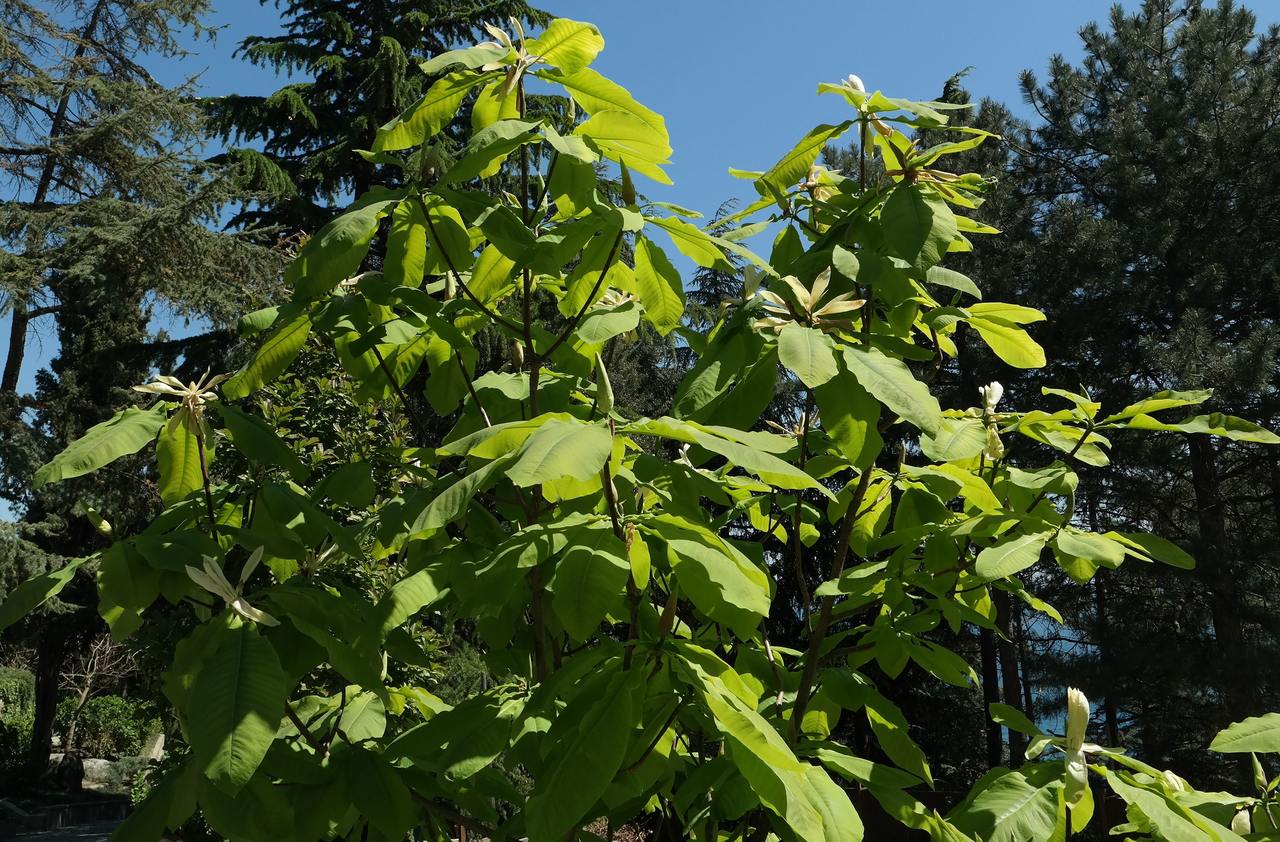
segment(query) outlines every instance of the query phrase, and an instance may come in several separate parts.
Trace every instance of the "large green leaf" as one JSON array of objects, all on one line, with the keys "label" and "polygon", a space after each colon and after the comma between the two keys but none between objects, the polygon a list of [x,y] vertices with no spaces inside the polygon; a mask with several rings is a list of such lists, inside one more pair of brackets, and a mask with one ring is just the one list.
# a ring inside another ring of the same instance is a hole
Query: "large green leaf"
[{"label": "large green leaf", "polygon": [[1210,750],[1228,753],[1250,752],[1265,753],[1280,753],[1280,713],[1269,713],[1264,715],[1250,718],[1234,723],[1217,734],[1210,746]]},{"label": "large green leaf", "polygon": [[860,469],[870,466],[883,447],[883,440],[878,429],[881,405],[857,380],[848,369],[842,356],[836,358],[838,372],[834,377],[814,390],[814,397],[819,410],[821,425],[840,452],[851,464]]},{"label": "large green leaf", "polygon": [[1212,390],[1175,391],[1165,390],[1128,406],[1118,412],[1103,419],[1102,424],[1133,417],[1140,414],[1148,414],[1174,408],[1198,405],[1208,400],[1213,394]]},{"label": "large green leaf", "polygon": [[526,45],[527,51],[567,74],[573,74],[590,64],[604,47],[604,40],[597,28],[591,24],[563,18],[559,18],[551,21],[538,37]]},{"label": "large green leaf", "polygon": [[917,777],[892,766],[864,759],[855,755],[846,747],[833,743],[823,743],[808,752],[829,768],[848,780],[869,785],[874,787],[903,788],[919,785],[922,781]]},{"label": "large green leaf", "polygon": [[778,338],[779,361],[799,378],[804,385],[812,389],[827,383],[838,374],[837,360],[831,339],[819,330],[790,322],[780,332]]},{"label": "large green leaf", "polygon": [[921,450],[929,459],[939,462],[962,461],[976,458],[984,451],[987,441],[987,433],[985,423],[980,418],[969,416],[961,417],[944,417],[933,435],[922,435],[920,439]]},{"label": "large green leaf", "polygon": [[1028,333],[1020,327],[995,319],[990,319],[971,316],[967,321],[970,326],[974,328],[991,349],[1001,360],[1014,367],[1026,369],[1044,367],[1046,360],[1045,353],[1042,347],[1032,339]]},{"label": "large green leaf", "polygon": [[770,604],[770,581],[768,575],[729,544],[709,530],[687,521],[667,514],[645,522],[645,527],[660,537],[667,545],[670,564],[683,594],[707,617],[732,629],[744,638],[751,636],[762,618],[768,615]]},{"label": "large green leaf", "polygon": [[1124,533],[1110,532],[1105,536],[1123,544],[1136,556],[1146,560],[1154,560],[1181,569],[1194,569],[1195,561],[1191,555],[1167,539],[1148,533]]},{"label": "large green leaf", "polygon": [[[846,814],[838,796],[825,785],[816,790],[809,770],[815,768],[797,759],[785,740],[769,722],[728,687],[722,677],[711,673],[700,664],[689,658],[681,658],[674,662],[698,694],[698,698],[724,738],[730,759],[763,805],[784,821],[797,838],[808,841],[837,840],[852,842],[861,838],[861,827],[850,822],[841,827],[828,827],[828,815]],[[737,676],[726,667],[722,675]]]},{"label": "large green leaf", "polygon": [[598,424],[590,424],[568,418],[553,418],[545,423],[527,439],[506,475],[516,486],[525,487],[567,478],[586,480],[597,475],[610,455],[612,440],[608,429]]},{"label": "large green leaf", "polygon": [[89,473],[125,455],[135,453],[155,438],[165,423],[167,407],[163,404],[158,404],[148,410],[129,407],[106,421],[96,425],[37,471],[34,478],[35,487],[76,477]]},{"label": "large green leaf", "polygon": [[656,165],[669,161],[671,149],[665,136],[654,131],[644,119],[632,113],[613,110],[606,110],[594,114],[575,129],[575,134],[584,138],[605,157],[625,165],[652,178],[660,183],[669,184],[671,179]]},{"label": "large green leaf", "polygon": [[425,723],[409,729],[396,737],[388,746],[385,753],[391,759],[412,758],[416,766],[440,769],[451,780],[464,780],[480,772],[508,747],[514,721],[519,718],[524,708],[525,697],[511,694],[510,688],[498,687],[473,695],[452,708],[438,713]]},{"label": "large green leaf", "polygon": [[285,272],[285,281],[293,286],[298,296],[304,299],[316,298],[334,288],[337,284],[356,273],[362,263],[377,230],[379,221],[406,193],[402,190],[397,191],[379,187],[363,195],[341,215],[329,222],[309,239]]},{"label": "large green leaf", "polygon": [[445,52],[419,65],[422,72],[428,76],[435,76],[448,67],[459,64],[468,69],[475,69],[487,64],[498,62],[514,57],[514,52],[510,49],[494,43],[483,43],[469,47]]},{"label": "large green leaf", "polygon": [[570,74],[560,71],[538,71],[537,75],[549,82],[563,86],[578,105],[594,117],[612,111],[616,116],[592,124],[591,129],[584,129],[585,123],[574,131],[592,138],[602,153],[615,160],[625,160],[627,166],[663,183],[670,183],[670,179],[655,165],[667,162],[671,153],[668,134],[663,117],[637,102],[628,91],[590,68],[584,67]]},{"label": "large green leaf", "polygon": [[1240,418],[1219,413],[1196,416],[1180,422],[1162,422],[1146,414],[1138,413],[1130,419],[1127,426],[1138,429],[1205,434],[1240,441],[1269,444],[1280,444],[1280,436],[1256,424]]},{"label": "large green leaf", "polygon": [[892,255],[907,261],[919,269],[927,269],[939,263],[951,244],[959,235],[954,213],[937,192],[930,188],[908,183],[901,183],[891,192],[882,209],[880,218],[885,242]]},{"label": "large green leaf", "polygon": [[197,435],[197,426],[201,423],[185,406],[172,415],[157,439],[157,459],[159,471],[158,490],[165,505],[173,505],[203,486],[200,445]]},{"label": "large green leaf", "polygon": [[410,792],[396,768],[391,765],[383,755],[360,746],[351,746],[346,754],[348,790],[354,807],[385,840],[402,839],[407,831],[416,823],[416,813]]},{"label": "large green leaf", "polygon": [[844,360],[848,368],[863,388],[897,414],[926,433],[931,434],[936,432],[942,421],[940,406],[927,387],[913,376],[909,368],[901,360],[888,356],[875,347],[845,346]]},{"label": "large green leaf", "polygon": [[900,708],[877,691],[867,683],[863,700],[867,719],[873,733],[884,752],[894,763],[932,786],[933,780],[927,760],[923,752],[910,736],[908,723]]},{"label": "large green leaf", "polygon": [[663,337],[679,325],[684,312],[685,304],[684,290],[679,273],[664,252],[643,235],[636,237],[634,274],[637,296],[644,309],[645,317]]},{"label": "large green leaf", "polygon": [[561,842],[571,830],[578,825],[604,793],[617,774],[627,753],[631,731],[638,717],[637,706],[644,687],[644,670],[635,669],[623,672],[602,673],[557,716],[547,736],[549,742],[544,770],[525,806],[526,828],[530,842]]},{"label": "large green leaf", "polygon": [[280,325],[262,345],[248,364],[222,385],[222,393],[228,400],[238,400],[256,391],[279,376],[300,353],[310,333],[312,324],[309,313],[301,311],[295,313],[289,320]]},{"label": "large green leaf", "polygon": [[216,651],[205,660],[195,680],[191,695],[187,718],[193,755],[206,776],[228,794],[235,794],[252,778],[274,739],[283,715],[288,690],[283,670],[271,644],[258,634],[254,624],[239,624],[220,634]]},{"label": "large green leaf", "polygon": [[625,544],[606,526],[602,525],[592,529],[576,530],[568,535],[571,543],[557,563],[551,586],[553,593],[552,608],[573,641],[585,641],[595,632],[606,615],[622,606],[630,570]]},{"label": "large green leaf", "polygon": [[639,323],[640,310],[634,301],[627,301],[621,304],[610,306],[598,305],[588,310],[573,334],[579,340],[590,345],[601,345],[616,336],[635,330]]},{"label": "large green leaf", "polygon": [[309,476],[309,471],[294,452],[277,434],[273,428],[262,419],[227,404],[219,404],[217,411],[228,431],[237,450],[250,460],[260,465],[272,465],[284,468],[295,481],[302,482]]},{"label": "large green leaf", "polygon": [[393,286],[403,286],[418,287],[424,279],[426,243],[426,223],[421,203],[414,201],[398,203],[392,211],[387,237],[387,249],[383,265],[384,278]]},{"label": "large green leaf", "polygon": [[372,147],[372,152],[393,151],[419,145],[440,132],[456,115],[468,91],[478,84],[491,78],[488,74],[480,74],[468,71],[454,71],[438,79],[419,100],[410,106],[402,113],[378,129]]},{"label": "large green leaf", "polygon": [[424,569],[408,576],[395,583],[383,596],[375,606],[373,620],[377,627],[379,639],[384,640],[387,634],[425,607],[434,603],[442,594],[431,571]]},{"label": "large green leaf", "polygon": [[448,184],[468,181],[478,177],[485,178],[495,175],[505,158],[521,146],[541,140],[537,123],[514,120],[501,120],[474,134],[465,147],[460,158],[441,179],[441,183]]},{"label": "large green leaf", "polygon": [[703,267],[729,271],[733,268],[725,256],[717,240],[694,225],[676,217],[656,217],[646,216],[646,221],[666,231],[677,249],[696,264]]},{"label": "large green leaf", "polygon": [[1161,791],[1156,791],[1131,783],[1124,774],[1105,769],[1103,773],[1113,791],[1122,798],[1129,807],[1128,815],[1133,819],[1144,818],[1149,825],[1147,829],[1155,838],[1168,842],[1201,842],[1206,839],[1215,842],[1244,842],[1243,838],[1228,828],[1214,822],[1181,804]]},{"label": "large green leaf", "polygon": [[807,488],[814,488],[829,497],[833,496],[828,489],[811,476],[792,464],[754,445],[728,439],[700,425],[666,417],[658,419],[645,419],[626,426],[629,432],[660,436],[697,445],[726,459],[729,463],[752,473],[774,486],[791,490]]},{"label": "large green leaf", "polygon": [[809,132],[798,144],[757,180],[756,187],[762,196],[779,197],[783,195],[806,176],[824,147],[839,137],[852,125],[852,121],[844,121],[835,125],[819,125]]},{"label": "large green leaf", "polygon": [[70,583],[79,567],[87,560],[82,558],[71,561],[59,569],[36,575],[18,585],[8,592],[0,606],[0,631],[4,630],[59,593]]},{"label": "large green leaf", "polygon": [[501,473],[512,461],[514,457],[505,457],[488,463],[468,473],[430,501],[412,523],[412,532],[416,533],[432,529],[437,529],[455,520],[463,515],[467,506],[476,493],[494,483]]},{"label": "large green leaf", "polygon": [[1048,539],[1048,533],[1020,534],[980,551],[974,567],[974,574],[986,581],[992,581],[1014,575],[1036,563],[1039,559]]},{"label": "large green leaf", "polygon": [[195,811],[199,777],[196,765],[188,761],[184,761],[166,773],[158,784],[154,785],[141,803],[136,804],[126,819],[111,833],[110,842],[153,842],[164,837],[166,830],[178,830]]},{"label": "large green leaf", "polygon": [[160,571],[152,567],[130,542],[118,542],[102,554],[96,577],[98,592],[98,611],[111,630],[113,639],[121,641],[142,626],[142,612],[154,602],[160,593]]},{"label": "large green leaf", "polygon": [[[1030,772],[1000,770],[1001,774],[990,781],[952,820],[960,829],[990,842],[1038,842],[1063,837],[1055,832],[1058,825],[1061,772],[1056,778],[1037,770]],[[1060,770],[1062,764],[1053,764]]]}]

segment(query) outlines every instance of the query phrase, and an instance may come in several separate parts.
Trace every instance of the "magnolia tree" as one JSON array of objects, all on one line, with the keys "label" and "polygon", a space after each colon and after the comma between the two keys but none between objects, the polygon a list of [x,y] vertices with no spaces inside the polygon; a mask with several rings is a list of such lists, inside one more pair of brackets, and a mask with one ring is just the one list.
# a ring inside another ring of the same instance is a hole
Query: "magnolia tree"
[{"label": "magnolia tree", "polygon": [[[1232,840],[1271,827],[1276,782],[1260,777],[1257,798],[1193,792],[1181,778],[1085,740],[1089,703],[1072,690],[1065,738],[1048,735],[1012,707],[992,706],[995,720],[1030,737],[1027,766],[993,770],[945,817],[917,800],[933,777],[901,711],[881,691],[911,663],[958,687],[976,681],[973,667],[930,636],[938,626],[995,628],[998,592],[1060,619],[1017,578],[1038,564],[1057,564],[1078,582],[1127,561],[1192,566],[1185,552],[1152,534],[1084,531],[1072,516],[1077,464],[1105,465],[1112,436],[1168,431],[1274,444],[1278,437],[1237,417],[1187,414],[1208,392],[1163,392],[1131,406],[1103,409],[1086,394],[1047,389],[1046,409],[1007,406],[994,382],[968,407],[942,408],[918,374],[948,364],[963,324],[1011,366],[1040,366],[1044,354],[1023,327],[1044,317],[1020,305],[983,301],[978,285],[942,262],[993,230],[975,219],[984,179],[946,171],[947,156],[987,141],[986,132],[956,126],[953,140],[923,149],[912,137],[949,130],[949,104],[912,102],[866,91],[858,78],[819,86],[846,119],[815,128],[766,172],[745,172],[759,198],[736,217],[702,228],[688,209],[639,197],[634,176],[665,184],[670,145],[663,118],[589,66],[605,43],[592,25],[555,19],[537,39],[494,30],[495,41],[438,56],[422,68],[441,77],[419,102],[380,130],[367,158],[404,169],[412,187],[372,190],[305,243],[287,273],[292,300],[246,317],[242,328],[266,335],[250,363],[230,377],[185,384],[166,376],[142,388],[160,399],[99,425],[40,471],[42,483],[71,479],[154,442],[164,512],[144,533],[23,586],[4,603],[2,623],[35,609],[81,570],[96,576],[101,614],[119,639],[154,621],[184,628],[163,683],[186,745],[116,837],[155,840],[199,811],[212,829],[233,840],[446,838],[458,832],[539,842],[599,838],[632,821],[702,840],[861,840],[864,830],[850,793],[867,792],[891,817],[940,841],[1060,839],[1089,825],[1097,785],[1128,803],[1127,838]],[[419,405],[406,391],[420,382],[434,414],[457,420],[445,436],[394,452],[395,472],[383,483],[360,461],[316,478],[299,457],[312,444],[267,421],[269,387],[310,341],[332,346],[362,400]],[[614,407],[606,351],[643,321],[697,355],[666,416],[637,419]],[[424,618],[464,625],[481,646],[492,682],[452,707],[416,681]],[[745,288],[704,335],[681,326],[685,295],[669,247],[701,266],[730,271],[730,257],[750,261]],[[800,594],[801,647],[773,646],[764,630],[778,582],[793,577]],[[1224,752],[1280,750],[1280,716],[1233,725],[1213,747]],[[804,410],[784,434],[757,429],[782,376],[801,391]],[[535,79],[574,103],[568,125],[526,118],[525,87]],[[852,131],[865,164],[856,179],[814,165],[823,146]],[[472,97],[473,137],[450,165],[431,142]],[[476,371],[479,332],[502,335],[514,350],[506,370]],[[215,446],[237,450],[249,468],[226,483],[210,479]],[[861,719],[872,741],[862,757],[832,737],[840,720]],[[740,244],[763,231],[777,232],[767,261]],[[386,243],[381,271],[360,271],[373,240]],[[1029,440],[1015,464],[1005,455],[1017,438]],[[502,168],[511,191],[485,190]],[[875,155],[885,175],[866,178]]]}]

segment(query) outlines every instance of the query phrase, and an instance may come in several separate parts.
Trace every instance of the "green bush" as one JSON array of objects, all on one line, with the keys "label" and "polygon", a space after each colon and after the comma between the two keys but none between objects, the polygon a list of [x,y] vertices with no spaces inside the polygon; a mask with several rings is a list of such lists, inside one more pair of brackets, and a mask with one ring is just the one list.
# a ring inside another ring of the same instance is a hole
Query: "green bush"
[{"label": "green bush", "polygon": [[91,698],[76,715],[76,699],[66,698],[59,704],[57,723],[59,730],[64,736],[64,744],[75,718],[74,746],[67,746],[87,756],[111,759],[136,756],[140,753],[148,736],[160,729],[160,723],[148,704],[114,695]]},{"label": "green bush", "polygon": [[0,666],[0,722],[12,723],[31,717],[34,707],[34,697],[35,685],[33,673],[21,668]]},{"label": "green bush", "polygon": [[34,675],[29,671],[21,668],[0,666],[0,783],[8,783],[19,771],[26,757],[31,738],[34,706]]}]

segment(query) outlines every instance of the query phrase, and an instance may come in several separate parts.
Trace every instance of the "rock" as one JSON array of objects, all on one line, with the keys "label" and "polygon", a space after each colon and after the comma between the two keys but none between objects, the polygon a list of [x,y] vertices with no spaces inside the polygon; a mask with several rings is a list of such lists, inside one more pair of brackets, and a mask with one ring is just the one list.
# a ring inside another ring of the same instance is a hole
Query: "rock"
[{"label": "rock", "polygon": [[104,782],[111,781],[116,775],[112,761],[99,758],[86,758],[82,761],[83,777],[88,782]]},{"label": "rock", "polygon": [[159,733],[152,735],[144,744],[140,756],[149,760],[153,760],[158,761],[163,759],[165,742],[165,737],[163,733]]}]

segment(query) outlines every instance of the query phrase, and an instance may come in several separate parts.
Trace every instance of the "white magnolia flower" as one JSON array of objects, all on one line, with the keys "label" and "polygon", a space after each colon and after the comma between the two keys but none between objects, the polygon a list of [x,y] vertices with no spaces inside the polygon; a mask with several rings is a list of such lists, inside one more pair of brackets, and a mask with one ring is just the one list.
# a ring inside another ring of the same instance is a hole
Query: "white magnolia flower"
[{"label": "white magnolia flower", "polygon": [[1068,805],[1073,807],[1080,802],[1088,785],[1087,776],[1087,759],[1084,740],[1090,716],[1090,707],[1087,697],[1077,688],[1067,688],[1067,723],[1065,744],[1063,748],[1066,758],[1066,800]]},{"label": "white magnolia flower", "polygon": [[197,418],[201,417],[205,403],[216,399],[216,393],[212,390],[229,376],[225,374],[211,376],[207,370],[198,380],[185,384],[175,377],[167,375],[160,375],[152,382],[131,387],[136,391],[168,397],[176,398]]},{"label": "white magnolia flower", "polygon": [[278,626],[279,621],[267,613],[250,605],[242,596],[243,588],[263,556],[263,548],[259,547],[253,551],[243,568],[237,585],[233,587],[220,566],[214,558],[203,555],[203,570],[187,564],[186,569],[189,576],[197,585],[226,602],[233,612],[245,619],[268,626]]},{"label": "white magnolia flower", "polygon": [[526,37],[523,27],[518,19],[512,16],[509,20],[517,36],[514,40],[509,34],[500,28],[487,23],[483,26],[495,40],[487,42],[482,42],[479,46],[491,47],[516,52],[516,58],[514,63],[503,60],[486,63],[479,68],[483,73],[506,68],[507,72],[502,88],[502,95],[505,97],[515,90],[520,79],[527,69],[541,60],[541,56],[528,53],[526,46]]},{"label": "white magnolia flower", "polygon": [[985,386],[979,387],[979,393],[982,404],[982,411],[986,426],[986,443],[984,449],[984,455],[988,460],[995,461],[1001,459],[1005,452],[994,416],[996,408],[1004,393],[1003,386],[996,380]]},{"label": "white magnolia flower", "polygon": [[1250,814],[1247,807],[1237,811],[1233,817],[1230,826],[1231,831],[1239,835],[1251,834],[1252,830]]},{"label": "white magnolia flower", "polygon": [[860,77],[854,74],[849,74],[843,82],[850,88],[860,93],[865,93],[866,91],[865,85]]},{"label": "white magnolia flower", "polygon": [[1004,387],[997,381],[993,381],[985,386],[979,387],[979,391],[980,397],[983,402],[983,408],[986,413],[994,413],[998,404],[1002,398],[1004,393]]}]

